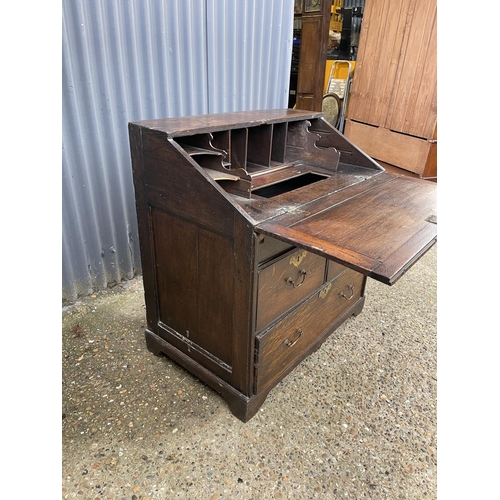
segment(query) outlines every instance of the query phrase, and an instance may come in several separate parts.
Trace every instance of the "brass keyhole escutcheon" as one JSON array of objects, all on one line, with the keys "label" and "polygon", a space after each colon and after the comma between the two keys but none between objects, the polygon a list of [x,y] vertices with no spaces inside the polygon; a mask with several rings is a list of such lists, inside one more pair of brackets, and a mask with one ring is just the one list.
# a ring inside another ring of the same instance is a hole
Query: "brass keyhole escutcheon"
[{"label": "brass keyhole escutcheon", "polygon": [[292,256],[289,261],[290,265],[294,265],[295,267],[299,267],[300,264],[305,257],[306,257],[307,253],[305,250],[301,250],[303,251],[298,252],[293,255]]},{"label": "brass keyhole escutcheon", "polygon": [[330,283],[320,291],[319,296],[321,299],[325,299],[329,292],[332,286],[332,283]]}]

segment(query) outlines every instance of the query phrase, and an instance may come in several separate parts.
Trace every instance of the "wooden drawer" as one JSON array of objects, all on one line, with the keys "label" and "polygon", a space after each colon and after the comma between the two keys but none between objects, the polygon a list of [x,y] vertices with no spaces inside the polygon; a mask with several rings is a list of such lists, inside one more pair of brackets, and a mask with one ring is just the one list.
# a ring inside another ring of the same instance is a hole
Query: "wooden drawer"
[{"label": "wooden drawer", "polygon": [[332,282],[326,284],[318,292],[269,330],[256,337],[256,350],[257,354],[256,367],[256,384],[255,391],[259,392],[272,382],[287,368],[312,346],[323,333],[345,312],[362,296],[363,292],[365,277],[361,274],[347,268],[344,272]]},{"label": "wooden drawer", "polygon": [[324,282],[326,262],[325,258],[301,249],[295,249],[295,251],[286,254],[259,271],[258,276],[258,297],[256,331],[260,331],[274,320],[314,292]]}]

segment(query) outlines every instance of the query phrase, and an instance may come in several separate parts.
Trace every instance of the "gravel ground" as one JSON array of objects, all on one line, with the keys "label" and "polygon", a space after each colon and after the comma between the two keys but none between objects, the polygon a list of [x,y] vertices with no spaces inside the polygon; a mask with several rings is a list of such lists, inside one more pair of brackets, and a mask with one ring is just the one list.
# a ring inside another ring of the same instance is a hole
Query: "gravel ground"
[{"label": "gravel ground", "polygon": [[98,500],[201,499],[365,499],[437,499],[436,402],[436,306],[436,245],[392,288],[368,279],[366,306],[361,314],[348,320],[318,349],[272,391],[256,416],[245,424],[235,418],[219,395],[166,357],[156,357],[147,350],[144,338],[145,312],[141,277],[81,300],[63,310],[62,377],[62,498]]}]

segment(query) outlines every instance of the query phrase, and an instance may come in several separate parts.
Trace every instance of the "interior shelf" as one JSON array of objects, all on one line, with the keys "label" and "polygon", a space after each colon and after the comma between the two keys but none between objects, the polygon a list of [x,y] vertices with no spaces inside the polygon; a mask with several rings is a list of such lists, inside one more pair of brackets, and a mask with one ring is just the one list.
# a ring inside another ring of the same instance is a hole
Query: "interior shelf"
[{"label": "interior shelf", "polygon": [[[298,120],[254,125],[217,132],[208,132],[179,138],[178,143],[193,160],[206,170],[212,179],[220,183],[226,191],[248,198],[252,198],[252,191],[261,190],[255,196],[260,196],[264,187],[284,182],[289,178],[311,174],[312,176],[302,178],[300,182],[294,181],[289,186],[305,185],[311,181],[317,181],[330,175],[337,170],[341,155],[351,163],[362,165],[368,162],[359,155],[353,154],[352,147],[340,134],[321,118],[311,118]],[[275,193],[278,188],[272,188]]]},{"label": "interior shelf", "polygon": [[209,150],[193,146],[181,144],[181,145],[186,152],[191,156],[200,155],[209,155],[222,156],[224,152],[215,150]]},{"label": "interior shelf", "polygon": [[241,178],[237,176],[232,174],[218,171],[207,168],[204,168],[205,172],[209,174],[212,179],[216,181],[224,180],[237,181]]}]

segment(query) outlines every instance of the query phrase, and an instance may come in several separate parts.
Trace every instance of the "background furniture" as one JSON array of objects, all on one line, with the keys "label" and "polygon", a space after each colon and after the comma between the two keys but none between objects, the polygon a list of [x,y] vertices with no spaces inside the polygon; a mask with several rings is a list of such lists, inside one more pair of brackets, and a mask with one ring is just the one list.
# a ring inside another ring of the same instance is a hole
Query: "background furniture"
[{"label": "background furniture", "polygon": [[296,0],[295,19],[300,25],[300,47],[299,52],[296,97],[296,109],[320,111],[322,107],[323,89],[323,81],[327,54],[328,34],[332,4],[331,0]]},{"label": "background furniture", "polygon": [[436,31],[436,0],[366,0],[355,73],[353,79],[345,129],[345,134],[364,151],[373,158],[415,173],[422,177],[432,178],[437,176],[437,80]]}]

